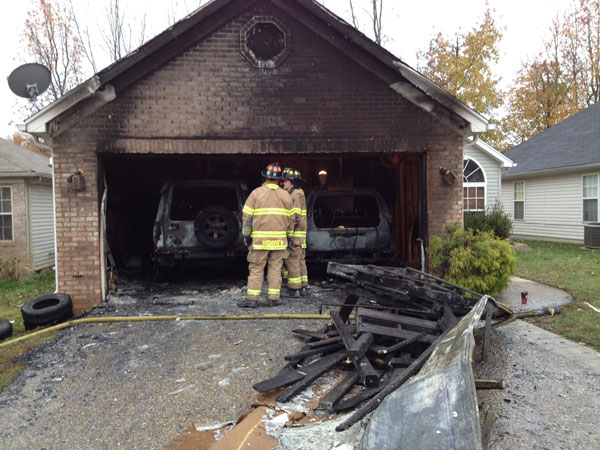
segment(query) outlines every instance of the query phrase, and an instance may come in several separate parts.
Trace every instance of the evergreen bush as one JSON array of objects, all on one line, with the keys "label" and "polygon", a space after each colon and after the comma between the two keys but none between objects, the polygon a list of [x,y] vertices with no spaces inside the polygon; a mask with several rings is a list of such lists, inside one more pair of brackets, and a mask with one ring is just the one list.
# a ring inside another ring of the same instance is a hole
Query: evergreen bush
[{"label": "evergreen bush", "polygon": [[512,231],[512,222],[509,215],[504,212],[499,202],[497,201],[492,208],[487,209],[486,211],[474,212],[466,212],[464,218],[464,225],[465,229],[472,229],[474,233],[492,231],[496,237],[500,239],[507,239],[510,235]]},{"label": "evergreen bush", "polygon": [[470,229],[462,229],[458,223],[446,225],[443,237],[432,236],[428,249],[434,274],[446,280],[466,288],[483,294],[496,295],[502,292],[508,285],[510,275],[514,273],[515,259],[515,250],[507,241],[496,238],[492,232],[484,231],[477,233]]}]

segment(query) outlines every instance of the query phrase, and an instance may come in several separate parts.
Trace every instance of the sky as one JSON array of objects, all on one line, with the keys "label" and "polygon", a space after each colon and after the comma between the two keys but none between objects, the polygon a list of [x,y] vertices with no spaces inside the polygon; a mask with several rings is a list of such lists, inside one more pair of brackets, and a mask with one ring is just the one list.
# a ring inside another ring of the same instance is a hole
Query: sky
[{"label": "sky", "polygon": [[[422,0],[418,2],[401,0],[384,0],[383,31],[386,36],[385,48],[416,69],[417,63],[416,54],[418,50],[426,50],[432,37],[441,32],[450,36],[468,31],[481,22],[487,5],[496,11],[494,15],[497,25],[504,28],[504,35],[500,45],[500,61],[494,72],[502,77],[501,87],[508,88],[521,63],[541,52],[543,40],[547,37],[552,20],[571,8],[572,0],[457,0],[453,2],[446,0]],[[1,44],[0,71],[4,80],[0,82],[0,137],[8,137],[16,131],[16,123],[22,123],[26,118],[17,112],[17,104],[27,104],[27,100],[16,97],[9,89],[6,79],[15,67],[27,62],[33,62],[27,55],[20,40],[27,12],[30,6],[29,1],[4,2],[0,18],[0,40]],[[126,12],[138,23],[145,12],[147,34],[151,37],[163,31],[168,25],[169,17],[182,18],[193,9],[198,0],[175,0],[156,2],[141,0],[121,0]],[[86,24],[92,29],[97,28],[96,23],[105,12],[107,0],[72,0],[80,22]],[[327,8],[349,21],[349,0],[321,0]],[[353,0],[362,17],[361,31],[369,35],[368,20],[359,8],[371,2],[368,0]],[[110,63],[105,56],[99,65],[98,71]],[[96,52],[98,59],[102,54],[102,49]]]}]

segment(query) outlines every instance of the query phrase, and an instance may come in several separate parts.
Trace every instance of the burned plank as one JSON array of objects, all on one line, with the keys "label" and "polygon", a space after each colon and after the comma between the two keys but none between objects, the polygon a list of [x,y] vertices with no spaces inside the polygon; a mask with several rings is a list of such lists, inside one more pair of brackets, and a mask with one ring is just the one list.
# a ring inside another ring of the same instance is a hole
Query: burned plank
[{"label": "burned plank", "polygon": [[344,347],[343,343],[339,342],[328,345],[312,348],[305,349],[301,351],[294,354],[285,356],[284,359],[288,361],[302,360],[306,357],[318,354],[329,353],[333,351],[338,350]]},{"label": "burned plank", "polygon": [[[409,339],[419,335],[421,333],[408,330],[406,330],[367,323],[360,320],[357,327],[360,332],[368,332],[388,336],[396,337],[405,339]],[[435,336],[430,334],[426,334],[422,337],[418,338],[418,341],[427,343],[431,343],[435,340]]]},{"label": "burned plank", "polygon": [[354,295],[348,295],[346,298],[344,303],[340,309],[339,314],[343,322],[348,322],[351,313],[355,306],[359,302],[359,297]]},{"label": "burned plank", "polygon": [[305,337],[322,340],[327,339],[330,337],[325,333],[314,332],[312,331],[301,329],[293,329],[292,333]]},{"label": "burned plank", "polygon": [[325,346],[338,342],[341,342],[341,336],[337,336],[331,338],[320,340],[313,342],[308,342],[305,344],[307,347],[314,348]]},{"label": "burned plank", "polygon": [[360,377],[357,372],[349,374],[324,396],[319,402],[319,408],[325,408],[332,411],[334,405],[338,402],[341,397],[342,397],[359,381]]},{"label": "burned plank", "polygon": [[363,317],[368,317],[381,320],[382,321],[397,323],[405,326],[409,326],[413,328],[418,328],[424,330],[428,330],[434,332],[439,328],[437,322],[396,314],[389,312],[379,311],[374,309],[359,307],[357,311],[357,315]]},{"label": "burned plank", "polygon": [[381,349],[376,352],[381,355],[391,353],[406,347],[418,341],[427,335],[426,331],[416,335],[410,338],[389,347]]},{"label": "burned plank", "polygon": [[386,385],[381,384],[380,386],[373,388],[366,389],[359,393],[347,399],[341,400],[334,404],[332,408],[335,412],[339,412],[347,410],[353,408],[359,404],[371,398],[381,391]]},{"label": "burned plank", "polygon": [[379,376],[377,372],[372,366],[368,359],[364,356],[369,344],[374,340],[373,336],[363,338],[359,343],[353,338],[348,328],[344,322],[341,316],[338,312],[332,311],[330,314],[333,320],[334,324],[340,335],[348,352],[348,354],[360,376],[361,382],[368,387],[373,387],[379,385]]},{"label": "burned plank", "polygon": [[284,402],[288,401],[327,371],[345,358],[347,353],[345,349],[322,358],[319,360],[304,368],[305,376],[293,384],[276,398],[279,401]]},{"label": "burned plank", "polygon": [[411,357],[412,356],[408,353],[404,353],[399,356],[400,357],[395,357],[391,358],[388,364],[391,367],[407,367],[414,362],[415,359]]}]

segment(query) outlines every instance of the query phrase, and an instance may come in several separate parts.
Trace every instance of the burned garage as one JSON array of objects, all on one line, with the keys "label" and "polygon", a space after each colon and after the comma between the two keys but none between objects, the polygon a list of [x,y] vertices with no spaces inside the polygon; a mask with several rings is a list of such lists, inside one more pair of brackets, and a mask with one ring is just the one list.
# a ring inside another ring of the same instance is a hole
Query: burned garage
[{"label": "burned garage", "polygon": [[462,164],[464,139],[475,137],[489,128],[487,121],[316,2],[308,0],[214,0],[105,69],[26,121],[22,130],[52,143],[54,155],[57,233],[58,291],[70,293],[77,311],[88,310],[103,301],[111,271],[136,263],[151,267],[157,262],[169,267],[175,259],[210,264],[216,259],[228,261],[245,256],[236,219],[245,194],[261,183],[260,172],[268,162],[278,161],[284,167],[294,167],[303,174],[308,201],[308,258],[317,261],[336,259],[346,262],[373,262],[381,259],[392,265],[421,267],[422,249],[431,235],[441,233],[446,222],[462,219]]}]

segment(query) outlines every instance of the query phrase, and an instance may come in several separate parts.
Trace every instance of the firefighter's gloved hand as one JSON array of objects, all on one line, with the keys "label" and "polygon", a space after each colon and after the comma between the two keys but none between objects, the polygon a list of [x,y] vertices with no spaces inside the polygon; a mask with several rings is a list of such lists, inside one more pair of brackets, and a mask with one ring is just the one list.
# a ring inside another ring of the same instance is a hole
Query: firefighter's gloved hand
[{"label": "firefighter's gloved hand", "polygon": [[252,240],[250,236],[244,236],[243,239],[244,245],[248,248],[249,248],[252,242]]},{"label": "firefighter's gloved hand", "polygon": [[288,245],[286,246],[290,249],[292,249],[292,240],[293,239],[289,238],[287,240]]}]

